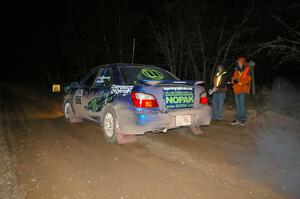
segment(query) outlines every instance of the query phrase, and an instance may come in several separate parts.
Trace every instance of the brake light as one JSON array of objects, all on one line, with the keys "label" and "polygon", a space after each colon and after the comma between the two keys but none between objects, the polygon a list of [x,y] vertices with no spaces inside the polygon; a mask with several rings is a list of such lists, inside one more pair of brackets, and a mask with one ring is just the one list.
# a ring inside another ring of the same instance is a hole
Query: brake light
[{"label": "brake light", "polygon": [[201,97],[200,100],[200,104],[208,104],[208,98],[206,97]]},{"label": "brake light", "polygon": [[201,94],[200,97],[199,103],[204,105],[208,104],[208,98],[205,92]]},{"label": "brake light", "polygon": [[131,99],[134,106],[138,108],[153,108],[158,107],[158,105],[157,101],[154,96],[153,96],[149,94],[138,92],[131,92]]}]

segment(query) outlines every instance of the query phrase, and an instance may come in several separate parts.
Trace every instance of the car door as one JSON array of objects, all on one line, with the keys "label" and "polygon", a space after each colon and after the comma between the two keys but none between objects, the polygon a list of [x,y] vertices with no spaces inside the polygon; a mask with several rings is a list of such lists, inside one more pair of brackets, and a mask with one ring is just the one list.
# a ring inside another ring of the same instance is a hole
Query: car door
[{"label": "car door", "polygon": [[100,115],[102,114],[99,114],[102,110],[103,107],[112,100],[112,96],[110,94],[110,89],[113,81],[112,70],[111,68],[101,68],[96,78],[93,86],[89,89],[87,99],[88,100],[87,107],[87,113],[86,117],[91,119],[93,120],[100,121]]},{"label": "car door", "polygon": [[89,89],[93,86],[97,75],[99,70],[97,69],[93,69],[82,79],[79,85],[79,87],[75,92],[73,99],[73,104],[75,112],[78,117],[82,117],[85,118],[86,112],[86,107],[88,102],[87,98],[89,93]]}]

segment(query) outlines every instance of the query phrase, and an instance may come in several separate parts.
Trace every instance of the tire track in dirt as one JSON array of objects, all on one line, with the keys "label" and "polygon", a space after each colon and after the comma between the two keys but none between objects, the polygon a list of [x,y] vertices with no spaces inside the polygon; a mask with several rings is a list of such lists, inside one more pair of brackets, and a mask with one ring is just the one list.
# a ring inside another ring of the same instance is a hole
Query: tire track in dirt
[{"label": "tire track in dirt", "polygon": [[12,138],[11,132],[10,117],[10,113],[14,111],[14,108],[10,99],[9,101],[9,92],[0,85],[0,91],[1,95],[0,100],[0,120],[1,124],[0,127],[0,157],[0,198],[8,198],[15,199],[22,198],[23,192],[23,188],[18,184],[15,171],[16,165],[15,147],[14,141]]},{"label": "tire track in dirt", "polygon": [[[190,148],[183,148],[179,145],[174,146],[174,142],[178,142],[179,140],[186,145],[192,144],[196,140],[195,136],[191,135],[188,129],[180,129],[182,133],[176,132],[179,130],[171,130],[170,135],[168,139],[157,139],[158,136],[147,135],[138,137],[140,149],[127,149],[127,151],[140,161],[153,163],[152,159],[156,158],[160,160],[160,164],[165,164],[165,168],[161,171],[175,177],[184,178],[188,178],[196,184],[200,184],[199,186],[213,195],[216,193],[223,193],[223,198],[234,198],[237,192],[242,195],[242,198],[254,198],[252,197],[260,198],[262,195],[267,198],[282,198],[276,194],[261,183],[252,180],[248,178],[242,178],[237,174],[241,171],[235,166],[225,163],[217,164],[209,159],[199,156],[194,156],[198,153],[191,153]],[[143,156],[145,152],[152,153],[151,158]],[[200,177],[205,183],[198,182]]]}]

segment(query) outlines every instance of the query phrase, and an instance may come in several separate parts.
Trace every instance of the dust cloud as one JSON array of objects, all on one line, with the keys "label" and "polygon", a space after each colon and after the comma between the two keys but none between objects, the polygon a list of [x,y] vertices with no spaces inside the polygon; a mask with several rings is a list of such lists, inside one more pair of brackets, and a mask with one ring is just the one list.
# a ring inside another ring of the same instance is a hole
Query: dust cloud
[{"label": "dust cloud", "polygon": [[280,79],[275,82],[273,88],[266,94],[264,111],[262,115],[257,119],[254,138],[256,145],[256,155],[251,157],[248,165],[252,175],[256,178],[260,178],[281,192],[285,193],[290,198],[300,198],[300,192],[299,188],[300,182],[300,124],[300,91],[286,81]]}]

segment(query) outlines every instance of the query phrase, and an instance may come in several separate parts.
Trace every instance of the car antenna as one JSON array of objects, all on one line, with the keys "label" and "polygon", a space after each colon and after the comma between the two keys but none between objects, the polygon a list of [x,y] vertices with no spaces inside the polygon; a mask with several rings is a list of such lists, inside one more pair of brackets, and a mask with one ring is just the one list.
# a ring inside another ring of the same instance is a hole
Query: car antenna
[{"label": "car antenna", "polygon": [[133,65],[134,60],[135,50],[135,37],[133,37],[132,51],[132,58],[131,62]]}]

